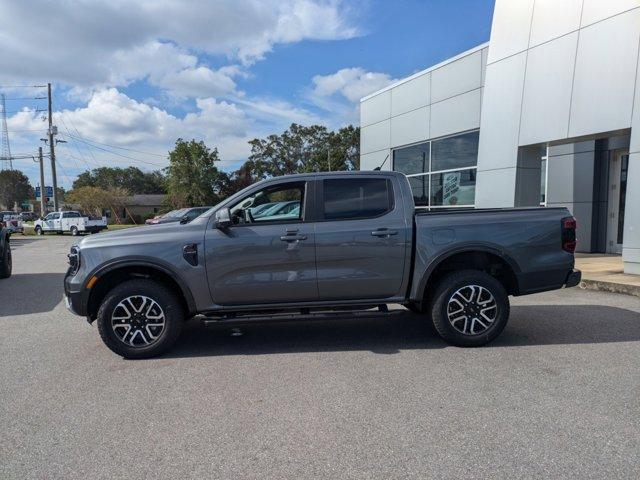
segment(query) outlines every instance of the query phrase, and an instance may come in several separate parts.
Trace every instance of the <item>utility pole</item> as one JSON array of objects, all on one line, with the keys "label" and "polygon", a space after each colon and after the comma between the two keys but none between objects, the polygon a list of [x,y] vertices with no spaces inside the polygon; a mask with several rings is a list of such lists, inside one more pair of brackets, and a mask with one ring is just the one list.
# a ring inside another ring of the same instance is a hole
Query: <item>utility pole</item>
[{"label": "utility pole", "polygon": [[[57,179],[55,160],[55,152],[54,129],[52,118],[52,102],[51,83],[47,83],[48,93],[48,123],[49,129],[48,134],[52,175],[53,197],[54,211],[58,212]],[[42,188],[44,188],[43,184]]]},{"label": "utility pole", "polygon": [[44,217],[46,212],[45,209],[46,202],[45,199],[45,189],[46,191],[44,180],[44,169],[43,154],[42,147],[39,147],[38,150],[39,163],[40,175],[40,191],[41,195],[40,196],[41,216]]}]

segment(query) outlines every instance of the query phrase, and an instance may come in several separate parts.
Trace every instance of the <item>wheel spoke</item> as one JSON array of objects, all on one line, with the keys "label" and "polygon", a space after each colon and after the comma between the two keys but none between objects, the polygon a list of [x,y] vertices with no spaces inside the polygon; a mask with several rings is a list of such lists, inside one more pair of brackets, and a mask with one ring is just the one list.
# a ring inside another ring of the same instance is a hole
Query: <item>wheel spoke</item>
[{"label": "wheel spoke", "polygon": [[131,347],[137,348],[149,345],[158,340],[164,330],[165,324],[165,316],[163,311],[159,304],[153,299],[142,295],[133,295],[120,301],[113,311],[111,319],[111,323],[113,331],[117,337],[124,343]]},{"label": "wheel spoke", "polygon": [[493,295],[487,288],[477,285],[467,285],[458,289],[450,296],[447,307],[447,315],[451,326],[459,332],[465,335],[478,335],[486,331],[493,323],[497,315],[497,304]]}]

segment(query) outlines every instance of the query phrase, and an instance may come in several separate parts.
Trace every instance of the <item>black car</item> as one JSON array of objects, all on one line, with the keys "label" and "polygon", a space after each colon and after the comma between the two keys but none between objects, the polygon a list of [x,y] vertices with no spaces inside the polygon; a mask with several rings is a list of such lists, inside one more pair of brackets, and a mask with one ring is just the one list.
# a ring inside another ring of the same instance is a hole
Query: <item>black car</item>
[{"label": "black car", "polygon": [[4,222],[0,222],[0,278],[7,278],[11,276],[12,270],[12,260],[10,244],[10,235],[9,231],[5,227]]}]

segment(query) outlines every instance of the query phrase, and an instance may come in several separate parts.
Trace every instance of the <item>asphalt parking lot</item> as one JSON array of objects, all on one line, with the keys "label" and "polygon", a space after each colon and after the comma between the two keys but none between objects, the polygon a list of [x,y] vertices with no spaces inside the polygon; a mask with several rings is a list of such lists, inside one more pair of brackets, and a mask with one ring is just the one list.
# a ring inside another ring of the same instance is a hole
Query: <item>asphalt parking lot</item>
[{"label": "asphalt parking lot", "polygon": [[153,360],[127,361],[115,356],[101,343],[95,327],[67,312],[61,295],[67,248],[76,240],[71,237],[14,237],[14,277],[0,282],[0,478],[128,478],[481,478],[638,478],[640,474],[640,298],[573,289],[514,299],[510,324],[494,344],[477,350],[446,346],[418,316],[407,313],[396,318],[350,319],[298,324],[255,325],[243,328],[243,336],[232,336],[228,326],[205,327],[191,321],[171,354]]}]

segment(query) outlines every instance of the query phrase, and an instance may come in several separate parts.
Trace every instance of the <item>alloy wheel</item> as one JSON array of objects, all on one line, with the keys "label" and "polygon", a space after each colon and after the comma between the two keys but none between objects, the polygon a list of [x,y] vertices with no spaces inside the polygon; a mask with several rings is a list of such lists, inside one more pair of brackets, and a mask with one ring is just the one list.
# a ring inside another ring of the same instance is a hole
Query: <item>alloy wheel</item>
[{"label": "alloy wheel", "polygon": [[160,337],[165,327],[165,316],[164,312],[158,303],[154,300],[146,296],[138,295],[127,297],[120,301],[114,309],[111,318],[111,324],[113,331],[118,339],[129,346],[136,347],[146,347],[156,342]]},{"label": "alloy wheel", "polygon": [[492,293],[484,287],[477,285],[467,285],[460,288],[453,293],[449,299],[447,307],[447,315],[449,322],[454,329],[463,334],[472,336],[481,334],[487,331],[496,319],[498,312],[497,303]]}]

